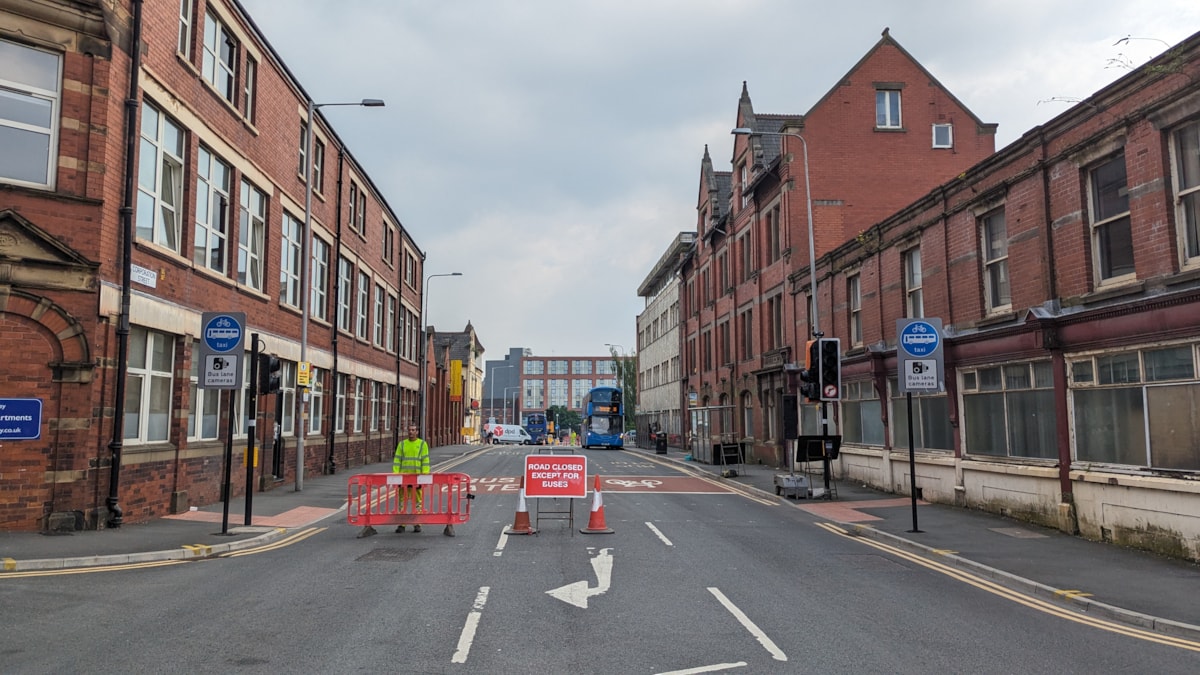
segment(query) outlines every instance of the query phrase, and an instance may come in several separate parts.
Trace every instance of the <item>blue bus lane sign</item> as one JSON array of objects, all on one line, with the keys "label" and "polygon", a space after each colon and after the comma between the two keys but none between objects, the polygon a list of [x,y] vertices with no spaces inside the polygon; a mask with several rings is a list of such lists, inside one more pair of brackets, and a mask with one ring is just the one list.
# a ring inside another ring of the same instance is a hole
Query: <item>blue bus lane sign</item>
[{"label": "blue bus lane sign", "polygon": [[942,345],[942,329],[941,320],[936,318],[926,318],[910,319],[906,318],[896,320],[897,334],[898,385],[901,393],[934,393],[943,389],[944,363]]},{"label": "blue bus lane sign", "polygon": [[42,410],[43,404],[41,399],[25,398],[7,398],[0,400],[0,440],[38,440],[41,434]]},{"label": "blue bus lane sign", "polygon": [[241,387],[242,377],[243,346],[245,339],[245,312],[204,312],[201,319],[201,340],[199,344],[200,375],[197,387],[204,389],[236,389]]}]

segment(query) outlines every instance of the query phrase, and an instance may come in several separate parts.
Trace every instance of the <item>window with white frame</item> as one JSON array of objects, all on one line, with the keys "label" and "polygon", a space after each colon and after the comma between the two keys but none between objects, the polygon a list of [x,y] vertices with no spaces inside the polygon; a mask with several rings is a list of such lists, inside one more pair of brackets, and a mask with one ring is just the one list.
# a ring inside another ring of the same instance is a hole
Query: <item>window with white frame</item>
[{"label": "window with white frame", "polygon": [[366,273],[360,271],[358,275],[356,331],[356,336],[361,339],[365,340],[368,336],[369,316],[369,308],[370,278]]},{"label": "window with white frame", "polygon": [[386,383],[383,387],[383,400],[381,412],[382,418],[382,427],[384,431],[390,431],[392,425],[391,421],[393,413],[392,408],[393,390],[394,386]]},{"label": "window with white frame", "polygon": [[191,26],[194,14],[194,6],[195,0],[180,0],[179,21],[177,43],[177,52],[185,58],[183,59],[190,61],[191,53]]},{"label": "window with white frame", "polygon": [[358,206],[355,212],[356,221],[354,227],[361,236],[366,237],[367,197],[366,190],[360,189],[358,196]]},{"label": "window with white frame", "polygon": [[286,305],[294,307],[300,307],[300,280],[302,248],[302,223],[285,210],[282,217],[281,240],[280,301]]},{"label": "window with white frame", "polygon": [[893,89],[878,89],[876,93],[876,128],[898,129],[902,127],[901,110],[901,91]]},{"label": "window with white frame", "polygon": [[361,433],[363,430],[363,402],[365,385],[366,381],[356,376],[355,381],[353,399],[353,415],[354,419],[353,426],[354,433]]},{"label": "window with white frame", "polygon": [[351,228],[356,228],[356,214],[358,194],[358,186],[352,179],[349,183],[347,213],[348,216],[347,221]]},{"label": "window with white frame", "polygon": [[515,391],[509,395],[512,400],[511,405],[513,409],[513,418],[520,422],[520,413],[518,405],[523,408],[542,408],[546,407],[545,403],[544,380],[526,380],[525,383],[524,401],[518,401],[517,397],[520,391]]},{"label": "window with white frame", "polygon": [[754,426],[753,422],[754,416],[753,396],[748,392],[742,392],[740,399],[740,404],[742,415],[742,436],[745,438],[754,438]]},{"label": "window with white frame", "polygon": [[[929,393],[912,395],[913,443],[915,448],[927,451],[950,452],[954,450],[954,429],[950,423],[949,402],[946,393]],[[891,404],[890,425],[893,447],[907,448],[909,443],[907,396],[900,392],[897,378],[893,377],[889,380],[891,395]]]},{"label": "window with white frame", "polygon": [[1070,359],[1068,363],[1074,424],[1075,459],[1079,461],[1178,471],[1200,471],[1200,424],[1196,412],[1200,407],[1200,381],[1197,376],[1197,343],[1189,342]]},{"label": "window with white frame", "polygon": [[749,177],[747,164],[744,162],[739,165],[739,189],[741,193],[741,204],[742,208],[746,207],[750,200],[750,192],[748,188]]},{"label": "window with white frame", "polygon": [[281,360],[280,369],[280,391],[278,395],[283,398],[282,413],[280,424],[280,433],[285,436],[291,436],[295,433],[294,424],[296,405],[297,367],[295,362]]},{"label": "window with white frame", "polygon": [[206,14],[204,34],[202,73],[203,78],[216,89],[219,94],[232,104],[235,100],[235,76],[237,57],[237,41],[229,30],[210,10]]},{"label": "window with white frame", "polygon": [[227,268],[227,257],[231,167],[202,145],[199,149],[197,160],[196,207],[193,247],[193,260],[196,264],[223,274]]},{"label": "window with white frame", "polygon": [[243,80],[243,92],[242,111],[244,119],[252,124],[255,122],[257,97],[256,92],[258,64],[254,57],[247,56]]},{"label": "window with white frame", "polygon": [[297,172],[299,177],[303,180],[307,180],[306,165],[309,151],[308,144],[308,126],[306,121],[301,120],[300,125],[298,152],[298,159]]},{"label": "window with white frame", "polygon": [[200,377],[201,363],[199,341],[193,343],[189,390],[188,439],[192,441],[214,440],[219,438],[220,394],[222,390],[201,388],[198,385]]},{"label": "window with white frame", "polygon": [[385,329],[386,335],[386,348],[388,352],[395,353],[396,349],[396,325],[397,297],[389,293],[387,297],[387,306],[386,325]]},{"label": "window with white frame", "polygon": [[936,149],[949,149],[953,148],[953,124],[932,124],[932,147]]},{"label": "window with white frame", "polygon": [[980,225],[984,289],[986,310],[990,313],[1009,309],[1011,305],[1011,296],[1008,269],[1008,261],[1006,219],[1003,207],[988,212],[979,219]]},{"label": "window with white frame", "polygon": [[577,359],[572,361],[572,374],[592,374],[592,361],[585,359]]},{"label": "window with white frame", "polygon": [[404,255],[405,263],[404,276],[405,282],[409,287],[414,288],[416,279],[415,272],[415,258],[409,251],[405,250]]},{"label": "window with white frame", "polygon": [[50,187],[54,185],[61,100],[61,55],[6,40],[0,39],[0,149],[0,181],[36,187]]},{"label": "window with white frame", "polygon": [[847,303],[849,319],[850,346],[861,346],[863,341],[862,312],[861,275],[856,273],[851,275],[847,279]]},{"label": "window with white frame", "polygon": [[547,374],[556,375],[567,374],[568,370],[568,361],[564,359],[550,359],[547,364]]},{"label": "window with white frame", "polygon": [[571,379],[571,395],[569,408],[579,410],[582,406],[582,399],[592,387],[592,380],[588,379]]},{"label": "window with white frame", "polygon": [[1121,153],[1104,161],[1089,172],[1089,179],[1092,256],[1097,282],[1101,283],[1134,274],[1133,242],[1129,209],[1129,198],[1126,174],[1125,155]]},{"label": "window with white frame", "polygon": [[377,346],[383,346],[384,334],[383,328],[385,313],[385,291],[381,285],[375,284],[374,305],[373,342]]},{"label": "window with white frame", "polygon": [[522,374],[538,375],[545,374],[545,361],[538,359],[523,359]]},{"label": "window with white frame", "polygon": [[323,193],[323,173],[325,154],[325,145],[321,138],[314,138],[313,149],[313,190],[318,193]]},{"label": "window with white frame", "polygon": [[905,304],[906,316],[912,318],[924,317],[922,282],[922,268],[920,247],[914,247],[902,253],[904,280]]},{"label": "window with white frame", "polygon": [[312,367],[311,371],[309,391],[309,424],[308,433],[313,434],[319,434],[322,429],[324,394],[324,383],[325,371],[316,367]]},{"label": "window with white frame", "polygon": [[615,360],[607,359],[596,361],[596,375],[611,375],[617,372]]},{"label": "window with white frame", "polygon": [[339,256],[338,267],[337,310],[337,325],[339,329],[347,332],[351,330],[352,317],[353,267],[352,261],[344,256]]},{"label": "window with white frame", "polygon": [[1196,262],[1200,257],[1200,120],[1183,126],[1173,134],[1175,143],[1172,148],[1175,156],[1175,185],[1177,204],[1177,222],[1180,229],[1180,247],[1184,262]]},{"label": "window with white frame", "polygon": [[243,177],[239,194],[239,219],[238,282],[259,291],[264,290],[265,242],[267,199],[265,194]]},{"label": "window with white frame", "polygon": [[566,406],[568,399],[568,393],[569,387],[567,379],[554,379],[549,381],[548,406]]},{"label": "window with white frame", "polygon": [[382,383],[374,381],[370,383],[371,398],[370,405],[370,415],[369,430],[372,432],[378,431],[379,427]]},{"label": "window with white frame", "polygon": [[144,442],[168,441],[172,416],[174,357],[175,337],[170,335],[135,326],[131,330],[128,340],[128,361],[124,407],[124,438],[129,441]]},{"label": "window with white frame", "polygon": [[336,380],[335,397],[334,428],[335,433],[344,433],[346,428],[345,424],[346,420],[346,410],[348,381],[349,377],[347,374],[339,373]]},{"label": "window with white frame", "polygon": [[310,275],[310,314],[315,318],[328,321],[328,294],[330,254],[330,245],[321,238],[314,236],[311,243],[312,249]]},{"label": "window with white frame", "polygon": [[184,134],[182,129],[148,102],[143,102],[141,117],[141,132],[138,166],[138,197],[136,223],[137,237],[154,243],[177,253],[181,252],[181,234]]},{"label": "window with white frame", "polygon": [[[871,379],[849,381],[843,383],[843,397],[840,406],[841,410],[840,423],[843,441],[856,444],[882,446],[885,439],[885,431],[882,420],[882,405]],[[811,409],[815,412],[817,406],[805,405],[804,409]]]},{"label": "window with white frame", "polygon": [[966,370],[961,373],[963,406],[964,452],[968,454],[1053,460],[1058,457],[1053,381],[1053,368],[1050,361],[1013,363]]},{"label": "window with white frame", "polygon": [[389,268],[394,266],[395,228],[385,218],[382,228],[382,258]]},{"label": "window with white frame", "polygon": [[764,440],[771,441],[779,441],[779,419],[777,415],[776,395],[769,392],[764,394],[763,417],[764,427],[766,436]]}]

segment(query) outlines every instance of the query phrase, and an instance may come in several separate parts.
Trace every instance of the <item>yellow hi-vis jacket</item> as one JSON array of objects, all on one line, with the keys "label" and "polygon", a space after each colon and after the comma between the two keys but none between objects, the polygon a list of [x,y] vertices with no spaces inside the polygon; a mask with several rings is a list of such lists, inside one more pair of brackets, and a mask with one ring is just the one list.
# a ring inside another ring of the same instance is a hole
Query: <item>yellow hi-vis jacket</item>
[{"label": "yellow hi-vis jacket", "polygon": [[399,443],[395,451],[393,463],[393,473],[420,474],[430,474],[429,447],[423,439],[410,440],[406,438]]}]

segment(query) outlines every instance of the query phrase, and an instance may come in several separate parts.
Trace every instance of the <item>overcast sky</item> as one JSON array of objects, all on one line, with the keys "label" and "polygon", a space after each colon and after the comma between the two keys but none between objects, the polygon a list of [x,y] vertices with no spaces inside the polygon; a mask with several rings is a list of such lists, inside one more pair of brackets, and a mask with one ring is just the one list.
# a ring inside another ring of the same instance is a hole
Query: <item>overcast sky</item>
[{"label": "overcast sky", "polygon": [[326,116],[426,255],[425,275],[462,271],[463,277],[431,280],[428,319],[439,330],[460,330],[471,321],[490,359],[501,359],[510,347],[529,347],[535,355],[603,355],[609,342],[635,351],[636,317],[646,306],[636,290],[677,233],[695,228],[700,162],[707,144],[717,170],[730,170],[737,103],[744,80],[758,113],[803,114],[879,41],[883,28],[984,122],[998,123],[997,150],[1200,29],[1200,1],[1123,2],[1099,0],[850,1],[833,3],[786,0],[242,0],[244,6],[300,83],[317,103],[383,98],[385,109],[326,108]]}]

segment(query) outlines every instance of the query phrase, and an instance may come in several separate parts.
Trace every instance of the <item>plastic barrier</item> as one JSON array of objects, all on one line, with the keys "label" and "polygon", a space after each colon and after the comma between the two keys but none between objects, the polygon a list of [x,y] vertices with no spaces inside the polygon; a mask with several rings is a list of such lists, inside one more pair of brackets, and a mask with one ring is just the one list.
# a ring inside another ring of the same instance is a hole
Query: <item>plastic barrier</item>
[{"label": "plastic barrier", "polygon": [[367,527],[378,525],[451,525],[469,521],[471,501],[474,497],[470,490],[470,477],[463,473],[404,474],[389,473],[351,475],[348,482],[347,519],[348,524]]}]

